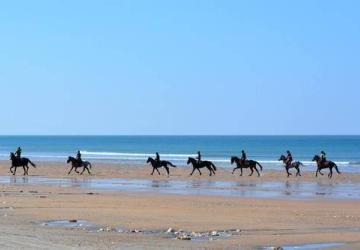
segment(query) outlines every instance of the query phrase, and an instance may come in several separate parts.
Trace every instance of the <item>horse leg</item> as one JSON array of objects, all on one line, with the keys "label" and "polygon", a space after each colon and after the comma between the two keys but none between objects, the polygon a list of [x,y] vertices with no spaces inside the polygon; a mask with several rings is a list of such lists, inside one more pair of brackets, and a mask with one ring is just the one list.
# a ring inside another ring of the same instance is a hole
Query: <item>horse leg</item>
[{"label": "horse leg", "polygon": [[319,168],[318,170],[317,168],[316,175],[314,176],[318,177]]},{"label": "horse leg", "polygon": [[241,166],[240,170],[241,170],[240,176],[244,175],[243,174],[243,168]]},{"label": "horse leg", "polygon": [[210,166],[211,172],[212,170],[213,175],[216,175],[216,173]]},{"label": "horse leg", "polygon": [[256,166],[254,167],[258,175],[259,178],[260,176],[260,174]]},{"label": "horse leg", "polygon": [[191,173],[190,172],[190,176],[192,176],[195,170],[194,166],[193,169]]},{"label": "horse leg", "polygon": [[235,171],[235,170],[239,168],[237,167],[235,167],[232,172],[233,175]]},{"label": "horse leg", "polygon": [[84,165],[83,170],[80,174],[81,176],[83,174],[87,167],[85,167]]},{"label": "horse leg", "polygon": [[24,177],[26,175],[28,175],[28,173],[27,168],[26,170],[27,165],[23,165],[23,169],[24,173],[23,172]]},{"label": "horse leg", "polygon": [[10,172],[13,173],[13,170],[11,170],[15,167],[13,166],[10,167]]},{"label": "horse leg", "polygon": [[153,175],[155,170],[155,168],[154,166],[151,174],[152,175]]},{"label": "horse leg", "polygon": [[287,177],[288,177],[288,179],[291,174],[289,171],[289,169],[290,168],[286,167]]},{"label": "horse leg", "polygon": [[198,171],[201,176],[202,174],[199,168],[197,168]]},{"label": "horse leg", "polygon": [[70,174],[74,167],[73,165],[68,173],[68,176]]},{"label": "horse leg", "polygon": [[13,175],[16,175],[17,166],[16,168],[16,165],[14,170]]},{"label": "horse leg", "polygon": [[209,176],[212,176],[212,171],[211,167],[207,166],[207,170],[208,169],[210,173],[209,172]]},{"label": "horse leg", "polygon": [[254,171],[253,168],[250,168],[251,172],[249,175],[249,176],[253,176],[252,175]]},{"label": "horse leg", "polygon": [[86,169],[89,175],[91,175],[91,173],[88,167],[86,167]]},{"label": "horse leg", "polygon": [[168,178],[169,176],[169,167],[165,166],[164,167],[166,170]]},{"label": "horse leg", "polygon": [[332,179],[332,168],[330,167],[329,169],[330,171],[328,175],[329,180],[331,177]]},{"label": "horse leg", "polygon": [[161,175],[157,167],[156,170],[159,176],[160,175]]}]

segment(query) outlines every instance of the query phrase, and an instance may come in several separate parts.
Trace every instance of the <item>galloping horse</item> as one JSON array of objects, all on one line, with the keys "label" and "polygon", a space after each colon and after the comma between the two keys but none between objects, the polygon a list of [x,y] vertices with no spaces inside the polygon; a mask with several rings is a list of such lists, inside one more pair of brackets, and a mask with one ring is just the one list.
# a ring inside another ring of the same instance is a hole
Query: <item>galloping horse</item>
[{"label": "galloping horse", "polygon": [[240,169],[241,173],[240,176],[242,176],[243,172],[243,168],[250,168],[251,172],[249,175],[249,176],[253,176],[252,175],[254,171],[254,168],[257,173],[259,177],[260,175],[260,174],[256,166],[257,165],[259,165],[261,171],[263,170],[262,166],[259,162],[252,160],[245,160],[245,162],[242,161],[242,160],[235,156],[232,156],[231,159],[231,164],[237,163],[236,164],[237,166],[233,169],[232,173],[233,175],[236,169]]},{"label": "galloping horse", "polygon": [[[29,167],[28,164],[30,163],[35,169],[36,165],[27,158],[22,158],[18,159],[15,155],[15,154],[11,152],[10,155],[10,159],[12,162],[10,169],[10,171],[14,176],[16,173],[17,167],[22,167],[24,171],[24,175],[28,175],[28,171]],[[15,168],[15,170],[14,171],[11,169]]]},{"label": "galloping horse", "polygon": [[189,157],[187,163],[189,166],[190,162],[193,166],[193,169],[190,175],[192,175],[194,172],[196,168],[201,176],[201,173],[200,168],[204,168],[205,167],[209,170],[210,174],[209,174],[211,177],[213,173],[215,176],[215,171],[217,170],[216,166],[210,161],[201,161],[200,163],[195,159],[191,157]]},{"label": "galloping horse", "polygon": [[[81,176],[83,174],[86,169],[89,175],[91,175],[89,168],[91,169],[92,167],[91,163],[87,161],[85,161],[79,162],[76,158],[69,156],[67,162],[68,165],[71,161],[72,166],[68,174],[69,175],[74,168],[74,170],[76,173],[80,173]],[[82,167],[83,167],[83,171],[81,173],[76,170],[81,167]]]},{"label": "galloping horse", "polygon": [[317,164],[316,178],[317,177],[319,172],[322,176],[324,174],[321,171],[322,169],[329,168],[330,171],[328,175],[328,178],[332,178],[333,171],[332,170],[334,167],[338,174],[342,174],[341,173],[338,169],[337,165],[332,161],[328,161],[322,162],[322,161],[320,157],[321,156],[315,155],[312,160],[313,162],[314,160]]},{"label": "galloping horse", "polygon": [[296,176],[301,176],[300,171],[300,166],[305,166],[299,161],[295,161],[290,164],[287,164],[287,158],[283,155],[281,155],[279,159],[279,161],[283,161],[284,165],[285,163],[285,168],[287,173],[287,177],[290,177],[288,176],[292,175],[289,171],[289,169],[294,168],[297,170]]},{"label": "galloping horse", "polygon": [[153,168],[151,175],[153,175],[155,170],[157,171],[160,176],[160,173],[158,169],[159,168],[164,167],[167,173],[167,177],[170,174],[168,165],[172,167],[177,167],[171,163],[172,162],[166,161],[160,160],[162,161],[158,162],[154,159],[151,157],[150,156],[147,160],[147,163],[151,163],[151,164]]}]

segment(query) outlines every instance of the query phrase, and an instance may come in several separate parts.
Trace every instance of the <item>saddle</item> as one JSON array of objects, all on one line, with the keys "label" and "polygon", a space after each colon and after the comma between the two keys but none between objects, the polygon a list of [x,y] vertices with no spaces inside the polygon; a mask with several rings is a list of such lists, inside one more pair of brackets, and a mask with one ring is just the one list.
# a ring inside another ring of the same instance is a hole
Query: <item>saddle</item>
[{"label": "saddle", "polygon": [[15,157],[14,160],[15,165],[16,165],[23,164],[21,163],[25,160],[24,159],[23,157],[17,158],[19,157]]},{"label": "saddle", "polygon": [[325,166],[329,165],[329,162],[331,161],[326,160],[322,160],[320,163],[321,166]]},{"label": "saddle", "polygon": [[82,166],[83,162],[83,160],[81,159],[76,159],[79,166]]},{"label": "saddle", "polygon": [[245,166],[249,165],[249,160],[245,159],[245,160],[240,159],[242,164]]}]

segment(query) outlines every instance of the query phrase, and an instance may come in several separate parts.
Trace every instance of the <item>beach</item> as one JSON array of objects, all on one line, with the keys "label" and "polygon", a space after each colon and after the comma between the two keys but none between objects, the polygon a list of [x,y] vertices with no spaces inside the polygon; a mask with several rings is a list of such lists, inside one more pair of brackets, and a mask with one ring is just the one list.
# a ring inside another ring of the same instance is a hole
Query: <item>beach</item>
[{"label": "beach", "polygon": [[[190,178],[190,168],[172,168],[170,178],[163,174],[150,176],[151,168],[147,166],[134,166],[118,164],[93,164],[93,176],[72,174],[68,176],[69,165],[52,162],[37,162],[37,168],[31,168],[29,177],[9,177],[9,161],[0,161],[1,189],[1,207],[0,211],[1,233],[0,248],[20,248],[44,249],[49,248],[68,249],[72,248],[109,249],[169,249],[257,249],[268,246],[285,246],[320,243],[340,243],[332,248],[352,249],[360,247],[360,214],[358,210],[360,199],[358,190],[352,190],[351,195],[339,196],[320,192],[324,185],[340,187],[359,183],[360,174],[348,173],[340,175],[335,174],[331,181],[325,175],[316,179],[313,172],[305,172],[302,177],[287,177],[284,171],[264,171],[261,177],[247,176],[249,172],[245,169],[244,176],[232,175],[230,169],[219,168],[216,176],[210,177],[204,170],[202,177],[196,173]],[[304,196],[296,192],[280,195],[268,195],[279,191],[278,185],[261,186],[265,183],[281,183],[294,189],[308,187],[303,185],[312,183],[317,185],[318,190]],[[102,184],[101,180],[106,182],[110,181],[114,187],[127,184],[127,188],[113,188]],[[191,240],[176,240],[177,236],[187,234],[192,235]],[[247,195],[244,191],[255,188],[261,191]],[[68,220],[79,220],[82,224],[74,226]],[[243,186],[233,187],[230,183],[247,183]],[[201,189],[200,194],[188,191],[196,188]],[[238,191],[237,187],[245,195],[232,195]],[[146,180],[156,184],[148,188]],[[160,191],[167,188],[172,189],[170,193]],[[138,182],[141,188],[129,185]],[[94,183],[98,185],[84,185],[80,183]],[[180,186],[190,182],[192,186]],[[166,233],[170,227],[174,232]],[[22,169],[18,169],[18,174],[22,174]]]},{"label": "beach", "polygon": [[163,1],[20,1],[2,1],[0,12],[1,39],[0,54],[1,73],[0,124],[0,249],[32,250],[59,249],[142,249],[157,250],[180,249],[207,250],[248,249],[263,250],[360,249],[360,118],[358,114],[360,85],[360,1]]}]

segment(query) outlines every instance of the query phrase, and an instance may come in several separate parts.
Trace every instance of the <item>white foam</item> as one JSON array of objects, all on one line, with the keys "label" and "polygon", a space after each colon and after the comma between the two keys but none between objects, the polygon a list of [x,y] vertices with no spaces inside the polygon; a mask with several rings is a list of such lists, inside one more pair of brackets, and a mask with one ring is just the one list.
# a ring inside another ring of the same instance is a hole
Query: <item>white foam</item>
[{"label": "white foam", "polygon": [[[98,152],[86,151],[82,151],[80,152],[84,155],[90,155],[109,156],[130,157],[145,157],[154,156],[154,153],[132,153],[114,152]],[[194,157],[197,155],[191,154],[161,154],[162,157],[172,157],[181,158]]]},{"label": "white foam", "polygon": [[[93,160],[105,160],[128,161],[135,161],[140,162],[145,161],[149,157],[154,157],[154,153],[138,153],[116,152],[103,152],[85,151],[81,151],[84,159]],[[171,161],[182,162],[186,163],[188,157],[197,157],[193,154],[170,154],[161,154],[162,159]],[[68,156],[64,154],[55,155],[53,154],[40,154],[32,153],[27,155],[23,155],[26,157],[33,158],[56,159],[67,159]],[[230,158],[208,158],[204,157],[204,160],[208,160],[214,162],[214,163],[225,164],[225,163],[230,165]],[[283,165],[282,161],[274,160],[257,160],[260,164],[269,165],[277,165],[275,166]],[[339,161],[335,161],[336,164],[340,166],[355,165],[360,165],[360,162]],[[314,166],[317,164],[312,161],[305,161],[299,160],[306,166]],[[9,154],[0,153],[0,157],[4,159],[9,159]]]}]

